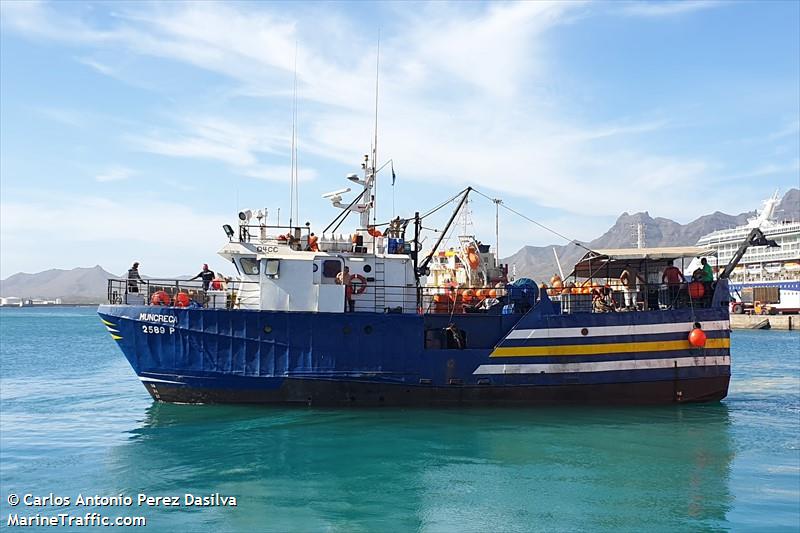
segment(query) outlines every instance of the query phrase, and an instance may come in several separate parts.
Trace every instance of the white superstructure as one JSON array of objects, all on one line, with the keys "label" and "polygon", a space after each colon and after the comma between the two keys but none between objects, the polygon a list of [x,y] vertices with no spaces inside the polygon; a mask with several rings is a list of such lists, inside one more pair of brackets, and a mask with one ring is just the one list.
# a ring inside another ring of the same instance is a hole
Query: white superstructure
[{"label": "white superstructure", "polygon": [[[711,248],[717,250],[720,269],[729,263],[736,251],[753,228],[759,228],[767,238],[775,241],[779,247],[757,246],[750,247],[730,276],[730,286],[734,303],[733,312],[741,312],[743,306],[736,306],[746,300],[746,291],[759,287],[772,289],[778,297],[767,303],[780,312],[800,312],[800,221],[792,220],[782,220],[777,216],[776,211],[779,200],[777,192],[764,201],[756,216],[749,219],[747,224],[733,228],[713,232],[700,238],[697,245]],[[693,263],[689,270],[698,266]]]},{"label": "white superstructure", "polygon": [[775,240],[779,247],[750,247],[731,276],[731,281],[735,283],[766,281],[794,280],[800,278],[800,221],[779,220],[776,216],[776,210],[779,200],[777,193],[763,202],[762,208],[758,211],[756,216],[749,219],[747,224],[733,228],[716,231],[702,237],[697,241],[697,246],[708,247],[717,250],[719,267],[728,264],[732,257],[752,228],[757,227],[763,231],[767,238]]},{"label": "white superstructure", "polygon": [[[348,309],[348,300],[352,300],[354,311],[373,312],[417,313],[416,280],[411,250],[403,244],[401,249],[397,242],[404,243],[406,221],[393,221],[385,235],[371,226],[370,216],[375,200],[373,193],[376,170],[365,155],[364,176],[348,175],[347,179],[362,188],[362,192],[349,205],[343,202],[343,195],[350,192],[350,187],[323,195],[339,210],[360,214],[359,226],[353,233],[337,236],[332,233],[315,236],[308,227],[267,226],[265,213],[247,210],[240,213],[238,237],[229,225],[226,230],[229,240],[218,253],[233,264],[239,274],[234,301],[230,303],[232,308],[258,310],[341,313]],[[352,293],[337,278],[346,267],[349,271]],[[219,307],[228,306],[224,291],[220,291]],[[254,214],[258,220],[257,226],[249,224]],[[206,294],[214,297],[213,289]]]}]

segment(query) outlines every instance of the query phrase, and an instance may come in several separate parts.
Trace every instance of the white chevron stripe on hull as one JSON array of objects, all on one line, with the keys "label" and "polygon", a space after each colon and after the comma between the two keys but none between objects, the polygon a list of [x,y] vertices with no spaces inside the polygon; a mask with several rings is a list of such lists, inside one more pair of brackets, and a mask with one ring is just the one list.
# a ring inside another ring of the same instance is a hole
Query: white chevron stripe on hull
[{"label": "white chevron stripe on hull", "polygon": [[165,380],[161,379],[146,377],[138,376],[141,381],[144,382],[162,383],[183,385],[184,383],[176,381]]},{"label": "white chevron stripe on hull", "polygon": [[473,375],[560,373],[596,372],[659,369],[681,367],[730,366],[730,356],[700,356],[696,357],[653,359],[564,363],[541,363],[481,365],[474,371]]},{"label": "white chevron stripe on hull", "polygon": [[[512,340],[565,338],[573,338],[601,336],[657,334],[683,332],[689,333],[693,328],[694,322],[678,323],[647,324],[635,325],[603,326],[580,328],[553,328],[512,330],[505,339]],[[713,321],[701,322],[703,331],[725,331],[730,330],[730,321]],[[583,328],[588,331],[587,335],[582,334]]]}]

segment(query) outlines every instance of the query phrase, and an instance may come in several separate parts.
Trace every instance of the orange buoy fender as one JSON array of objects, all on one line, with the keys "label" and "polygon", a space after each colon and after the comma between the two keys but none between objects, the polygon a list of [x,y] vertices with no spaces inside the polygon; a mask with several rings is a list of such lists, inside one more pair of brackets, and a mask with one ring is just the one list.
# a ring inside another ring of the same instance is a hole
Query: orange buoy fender
[{"label": "orange buoy fender", "polygon": [[183,292],[179,292],[175,297],[175,306],[180,307],[187,307],[191,304],[191,299],[187,293]]},{"label": "orange buoy fender", "polygon": [[159,305],[168,306],[170,303],[170,296],[164,291],[158,291],[152,294],[151,301],[151,305]]},{"label": "orange buoy fender", "polygon": [[705,293],[705,289],[702,282],[693,282],[688,285],[688,290],[689,294],[692,299],[699,299],[703,297]]},{"label": "orange buoy fender", "polygon": [[351,276],[351,285],[353,294],[359,295],[364,293],[367,287],[367,281],[363,275],[357,274]]},{"label": "orange buoy fender", "polygon": [[706,342],[707,338],[705,333],[699,328],[694,328],[689,334],[688,338],[689,342],[692,346],[700,348],[704,346]]}]

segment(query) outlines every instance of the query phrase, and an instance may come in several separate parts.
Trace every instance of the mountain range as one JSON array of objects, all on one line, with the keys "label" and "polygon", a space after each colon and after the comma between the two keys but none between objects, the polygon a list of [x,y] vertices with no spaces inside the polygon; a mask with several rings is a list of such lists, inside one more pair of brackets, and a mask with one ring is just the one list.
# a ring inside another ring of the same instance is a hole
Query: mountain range
[{"label": "mountain range", "polygon": [[100,265],[86,268],[75,268],[70,270],[52,269],[37,273],[17,273],[0,282],[0,296],[16,296],[24,298],[37,298],[50,299],[61,298],[64,303],[86,304],[104,302],[107,298],[107,278],[119,277],[103,269]]},{"label": "mountain range", "polygon": [[[715,231],[745,224],[748,218],[755,215],[755,211],[733,215],[729,215],[718,211],[682,225],[670,219],[650,216],[647,211],[633,214],[623,213],[611,228],[601,236],[587,243],[582,243],[586,248],[574,244],[541,246],[525,246],[517,252],[500,261],[509,265],[509,269],[515,272],[517,277],[526,277],[547,282],[558,270],[553,250],[555,250],[565,274],[568,274],[574,264],[586,253],[587,249],[630,248],[635,246],[637,224],[642,224],[646,247],[676,246],[687,246],[694,245],[700,237]],[[776,209],[776,214],[779,219],[800,220],[800,189],[791,189],[785,193]]]},{"label": "mountain range", "polygon": [[[582,243],[588,248],[593,249],[633,247],[636,228],[641,223],[647,247],[694,245],[701,236],[714,231],[744,224],[755,212],[730,215],[718,211],[683,225],[666,218],[652,217],[646,212],[631,214],[623,213],[611,228],[601,236],[587,243]],[[17,273],[0,282],[0,296],[16,296],[24,298],[62,299],[64,303],[100,303],[106,300],[108,278],[119,277],[104,270],[100,265],[87,268],[77,268],[69,270],[53,269],[33,274]],[[553,252],[554,248],[566,274],[586,250],[574,244],[545,246],[526,246],[511,256],[501,260],[515,270],[516,277],[527,277],[538,280],[547,280],[558,271]],[[778,218],[800,220],[800,189],[791,189],[783,197],[777,209]]]}]

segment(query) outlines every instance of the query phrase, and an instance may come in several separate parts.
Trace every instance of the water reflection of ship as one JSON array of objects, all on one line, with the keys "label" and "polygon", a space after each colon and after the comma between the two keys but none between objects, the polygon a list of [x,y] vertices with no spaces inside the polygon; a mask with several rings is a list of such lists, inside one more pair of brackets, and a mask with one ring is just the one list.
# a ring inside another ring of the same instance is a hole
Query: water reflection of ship
[{"label": "water reflection of ship", "polygon": [[226,528],[343,530],[410,529],[487,530],[502,522],[504,530],[529,530],[532,524],[583,524],[587,529],[647,527],[658,530],[723,528],[731,501],[729,472],[734,453],[727,405],[719,404],[684,406],[669,409],[557,408],[534,410],[383,410],[314,411],[217,406],[193,407],[156,404],[148,409],[142,424],[128,444],[119,448],[112,459],[115,470],[135,479],[140,489],[219,492],[240,497],[238,512],[211,509],[181,518]]}]

